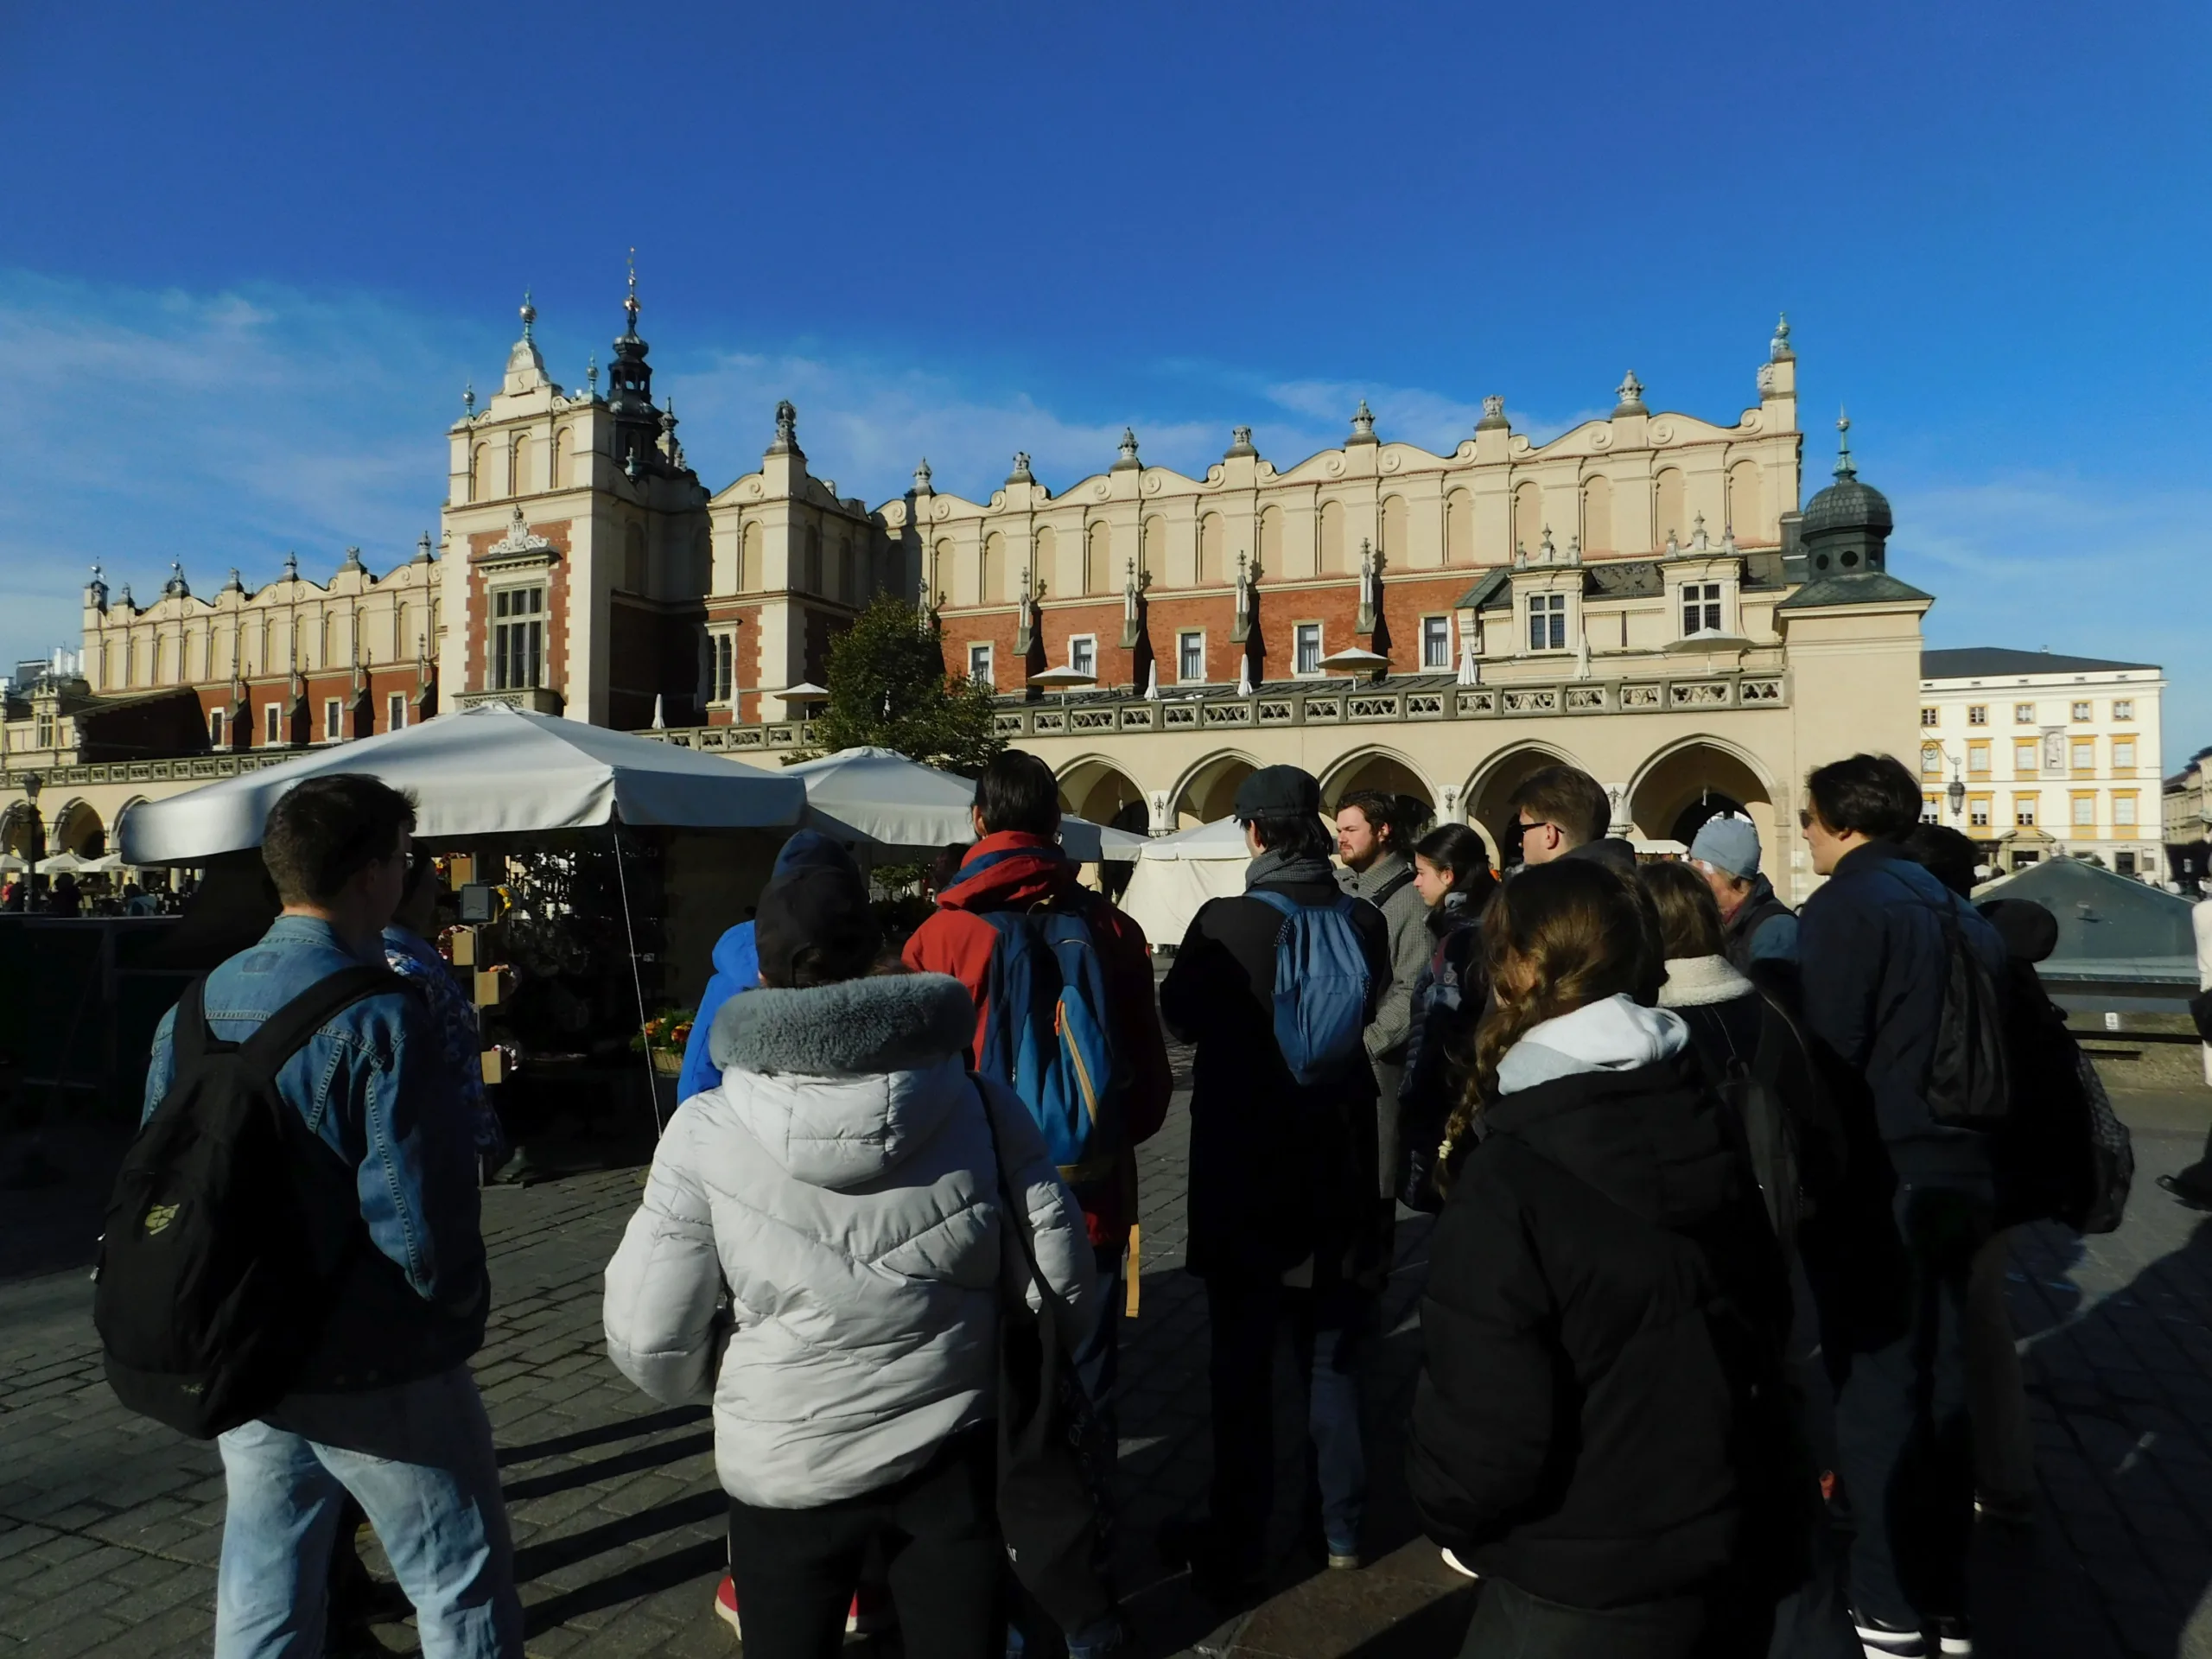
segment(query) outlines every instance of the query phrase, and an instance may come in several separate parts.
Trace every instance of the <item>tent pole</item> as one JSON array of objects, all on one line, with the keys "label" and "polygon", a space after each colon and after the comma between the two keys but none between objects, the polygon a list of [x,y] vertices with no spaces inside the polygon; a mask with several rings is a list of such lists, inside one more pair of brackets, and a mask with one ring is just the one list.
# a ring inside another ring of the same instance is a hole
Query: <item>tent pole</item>
[{"label": "tent pole", "polygon": [[651,1042],[645,1031],[648,1018],[644,1001],[641,977],[638,969],[633,921],[627,887],[621,822],[618,812],[610,817],[617,862],[618,880],[623,906],[626,939],[638,1011],[638,1026],[647,1077],[649,1106],[655,1118],[657,1141],[664,1128],[658,1110],[657,1077],[653,1066]]}]

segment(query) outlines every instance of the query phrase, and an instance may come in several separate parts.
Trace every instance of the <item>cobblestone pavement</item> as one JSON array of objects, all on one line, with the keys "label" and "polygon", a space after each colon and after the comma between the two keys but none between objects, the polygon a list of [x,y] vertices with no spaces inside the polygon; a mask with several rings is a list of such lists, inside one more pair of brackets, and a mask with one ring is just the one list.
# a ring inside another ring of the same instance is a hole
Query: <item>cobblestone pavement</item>
[{"label": "cobblestone pavement", "polygon": [[[2031,1538],[1980,1540],[1975,1583],[1986,1654],[2097,1659],[2212,1653],[2212,1616],[2202,1611],[2212,1560],[2212,1221],[2177,1208],[2152,1181],[2195,1155],[2212,1096],[2124,1096],[2142,1166],[2127,1226],[2085,1243],[2038,1232],[2018,1247],[2012,1292],[2029,1369],[2046,1504]],[[633,1390],[608,1366],[599,1343],[600,1274],[640,1188],[640,1172],[623,1169],[485,1196],[496,1299],[491,1336],[475,1363],[499,1444],[533,1655],[729,1655],[734,1643],[707,1608],[723,1551],[705,1413],[662,1408]],[[223,1507],[215,1452],[122,1412],[100,1379],[83,1272],[42,1270],[0,1284],[0,1655],[126,1654],[136,1659],[207,1651]],[[1472,1597],[1419,1538],[1402,1491],[1398,1435],[1419,1354],[1413,1315],[1427,1223],[1403,1223],[1372,1389],[1374,1565],[1360,1573],[1325,1573],[1292,1546],[1287,1480],[1268,1599],[1224,1623],[1153,1555],[1157,1523],[1198,1502],[1206,1468],[1204,1303],[1181,1262],[1185,1118],[1180,1100],[1168,1129],[1147,1152],[1141,1314],[1125,1326],[1122,1571],[1146,1657],[1178,1652],[1379,1658],[1455,1653]],[[72,1212],[48,1192],[35,1208],[43,1227]],[[378,1630],[387,1650],[407,1651],[410,1632],[399,1624]],[[84,1163],[87,1146],[56,1143],[58,1161]],[[15,1225],[7,1194],[0,1194],[0,1233]]]}]

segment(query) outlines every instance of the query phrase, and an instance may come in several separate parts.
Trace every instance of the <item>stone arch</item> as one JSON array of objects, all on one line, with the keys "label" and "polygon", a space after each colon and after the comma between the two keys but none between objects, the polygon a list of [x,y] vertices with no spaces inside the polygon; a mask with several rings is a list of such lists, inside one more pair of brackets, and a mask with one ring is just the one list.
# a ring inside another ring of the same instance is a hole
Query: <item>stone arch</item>
[{"label": "stone arch", "polygon": [[1344,795],[1356,790],[1372,789],[1407,796],[1425,803],[1433,815],[1438,808],[1439,791],[1412,761],[1395,750],[1377,747],[1357,750],[1338,759],[1319,779],[1324,811],[1333,813]]},{"label": "stone arch", "polygon": [[107,830],[98,812],[88,801],[79,798],[69,801],[48,819],[48,845],[49,853],[67,851],[86,857],[98,856],[106,851]]},{"label": "stone arch", "polygon": [[0,811],[0,851],[27,858],[32,850],[31,834],[32,809],[28,802],[18,800]]},{"label": "stone arch", "polygon": [[1532,556],[1537,553],[1541,539],[1541,488],[1534,480],[1522,481],[1516,488],[1512,499],[1514,554],[1516,557],[1524,551]]},{"label": "stone arch", "polygon": [[1319,520],[1318,570],[1322,575],[1344,574],[1352,569],[1345,543],[1344,505],[1339,501],[1332,499],[1321,504]]},{"label": "stone arch", "polygon": [[1770,858],[1779,849],[1775,780],[1756,755],[1727,741],[1707,734],[1683,739],[1657,752],[1644,762],[1627,787],[1627,812],[1641,836],[1679,841],[1687,845],[1705,820],[1732,810],[1751,819]]},{"label": "stone arch", "polygon": [[511,463],[512,494],[519,495],[532,493],[533,483],[531,444],[529,435],[525,433],[517,435],[513,442]]},{"label": "stone arch", "polygon": [[1087,596],[1103,595],[1112,591],[1113,556],[1113,541],[1111,526],[1106,520],[1096,520],[1087,527],[1083,568],[1082,593]]},{"label": "stone arch", "polygon": [[994,531],[984,536],[979,557],[976,586],[976,603],[988,606],[1005,600],[1006,574],[1005,537],[1001,531]]},{"label": "stone arch", "polygon": [[1408,504],[1403,495],[1394,493],[1384,499],[1378,527],[1380,540],[1376,550],[1389,564],[1402,566],[1407,563],[1410,541]]},{"label": "stone arch", "polygon": [[1170,790],[1171,813],[1177,829],[1185,829],[1229,817],[1237,787],[1259,767],[1250,756],[1230,750],[1209,756],[1189,768]]},{"label": "stone arch", "polygon": [[1062,810],[1096,823],[1141,835],[1149,830],[1149,809],[1145,792],[1118,763],[1093,754],[1081,758],[1064,769],[1058,775]]},{"label": "stone arch", "polygon": [[1155,515],[1146,519],[1142,526],[1138,563],[1139,575],[1164,581],[1166,574],[1168,535],[1166,521],[1164,517]]},{"label": "stone arch", "polygon": [[1522,741],[1491,754],[1470,777],[1461,794],[1462,817],[1484,832],[1494,860],[1502,866],[1507,861],[1508,849],[1517,845],[1517,836],[1511,828],[1516,815],[1508,803],[1512,793],[1531,773],[1552,765],[1581,766],[1578,758],[1554,746],[1535,741]]},{"label": "stone arch", "polygon": [[[1272,575],[1281,576],[1284,514],[1280,505],[1271,505],[1262,509],[1259,520],[1256,556],[1262,571]],[[1233,578],[1234,571],[1227,573]]]},{"label": "stone arch", "polygon": [[117,810],[110,832],[109,843],[111,849],[119,851],[122,848],[124,827],[131,813],[146,804],[147,797],[133,796]]},{"label": "stone arch", "polygon": [[1225,522],[1219,512],[1208,512],[1202,517],[1199,525],[1198,564],[1195,575],[1196,584],[1202,588],[1218,588],[1226,585],[1229,579],[1225,548]]},{"label": "stone arch", "polygon": [[739,566],[737,575],[737,591],[743,593],[754,593],[761,590],[763,581],[764,531],[760,522],[755,520],[745,523],[741,532]]},{"label": "stone arch", "polygon": [[[1041,584],[1049,590],[1057,591],[1060,585],[1059,574],[1057,568],[1057,535],[1052,525],[1039,525],[1035,531],[1033,543],[1033,549],[1029,574],[1034,593],[1036,585]],[[1016,598],[1026,598],[1029,596],[1017,594]]]},{"label": "stone arch", "polygon": [[1445,554],[1446,564],[1459,565],[1473,563],[1475,556],[1473,497],[1470,491],[1461,488],[1451,491],[1446,500]]},{"label": "stone arch", "polygon": [[1728,471],[1727,526],[1740,542],[1762,543],[1774,539],[1764,510],[1761,468],[1756,460],[1744,459],[1734,463]]},{"label": "stone arch", "polygon": [[1689,539],[1690,527],[1687,518],[1687,486],[1684,474],[1679,467],[1660,469],[1654,481],[1655,520],[1649,545],[1657,549],[1664,546],[1670,537],[1683,543]]},{"label": "stone arch", "polygon": [[574,426],[565,425],[556,429],[551,439],[548,474],[549,488],[558,489],[572,486],[575,483]]},{"label": "stone arch", "polygon": [[480,442],[474,446],[471,453],[468,480],[468,498],[472,502],[491,499],[494,493],[493,482],[491,477],[491,448],[488,442]]},{"label": "stone arch", "polygon": [[1585,480],[1582,491],[1581,546],[1585,552],[1614,550],[1614,525],[1611,481],[1603,474],[1593,474]]}]

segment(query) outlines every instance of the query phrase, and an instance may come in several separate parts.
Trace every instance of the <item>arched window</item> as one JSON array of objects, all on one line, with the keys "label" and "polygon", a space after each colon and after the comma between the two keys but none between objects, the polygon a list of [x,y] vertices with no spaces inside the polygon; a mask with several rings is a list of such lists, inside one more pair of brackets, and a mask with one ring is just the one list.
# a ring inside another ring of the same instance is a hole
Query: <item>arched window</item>
[{"label": "arched window", "polygon": [[1524,552],[1531,557],[1537,556],[1542,536],[1541,492],[1534,480],[1522,482],[1516,489],[1513,499],[1513,525],[1514,551],[1516,557]]},{"label": "arched window", "polygon": [[1057,553],[1057,536],[1050,525],[1039,528],[1035,534],[1031,577],[1033,582],[1042,582],[1051,590],[1057,591],[1060,584],[1056,565]]},{"label": "arched window", "polygon": [[1741,460],[1729,468],[1728,526],[1739,542],[1765,542],[1774,539],[1764,512],[1761,470],[1756,461]]},{"label": "arched window", "polygon": [[[1262,510],[1259,519],[1257,558],[1262,569],[1270,575],[1282,575],[1283,513],[1279,506],[1271,505]],[[1232,571],[1226,573],[1233,579]]]},{"label": "arched window", "polygon": [[1392,495],[1384,500],[1380,525],[1381,538],[1378,550],[1389,561],[1400,565],[1406,562],[1409,549],[1408,505],[1402,496]]},{"label": "arched window", "polygon": [[1461,489],[1452,491],[1446,501],[1446,561],[1451,564],[1469,564],[1474,561],[1473,499],[1470,491]]},{"label": "arched window", "polygon": [[518,434],[514,440],[512,463],[512,493],[518,495],[528,493],[532,491],[531,471],[531,445],[528,435]]},{"label": "arched window", "polygon": [[468,499],[472,501],[488,499],[496,493],[490,474],[490,446],[485,443],[478,443],[474,448],[470,458],[468,484]]},{"label": "arched window", "polygon": [[1215,588],[1222,587],[1227,582],[1224,520],[1219,513],[1207,513],[1200,519],[1195,579],[1198,586]]},{"label": "arched window", "polygon": [[1156,579],[1164,579],[1166,569],[1166,524],[1165,518],[1156,515],[1146,520],[1143,526],[1138,569],[1140,575],[1150,575]]},{"label": "arched window", "polygon": [[763,581],[763,554],[764,535],[761,524],[757,520],[744,523],[741,534],[738,587],[740,592],[753,593],[761,591]]},{"label": "arched window", "polygon": [[1340,574],[1349,569],[1344,543],[1344,512],[1341,502],[1332,500],[1323,504],[1320,510],[1319,537],[1319,571],[1323,574]]},{"label": "arched window", "polygon": [[550,463],[549,468],[549,486],[554,489],[566,488],[574,484],[573,427],[564,427],[556,430],[551,442]]},{"label": "arched window", "polygon": [[1612,508],[1612,493],[1610,480],[1602,475],[1594,475],[1585,480],[1582,492],[1582,545],[1585,550],[1615,550]]},{"label": "arched window", "polygon": [[976,588],[976,603],[987,605],[1000,601],[1005,597],[1006,566],[1005,539],[1001,532],[994,531],[984,537],[978,565]]},{"label": "arched window", "polygon": [[1670,537],[1687,542],[1690,528],[1686,520],[1686,492],[1684,476],[1679,468],[1669,467],[1659,471],[1655,481],[1655,516],[1653,547],[1663,547]]},{"label": "arched window", "polygon": [[950,597],[946,587],[956,568],[957,548],[954,540],[948,537],[941,538],[935,543],[923,599],[925,607]]},{"label": "arched window", "polygon": [[1113,552],[1111,527],[1103,520],[1090,525],[1087,537],[1083,588],[1086,595],[1105,594],[1113,591]]}]

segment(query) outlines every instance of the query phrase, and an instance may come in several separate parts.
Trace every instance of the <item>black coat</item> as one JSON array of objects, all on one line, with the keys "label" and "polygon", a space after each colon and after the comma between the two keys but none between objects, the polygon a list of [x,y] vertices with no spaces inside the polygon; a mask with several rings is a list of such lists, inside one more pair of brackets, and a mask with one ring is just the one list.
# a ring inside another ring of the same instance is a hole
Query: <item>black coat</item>
[{"label": "black coat", "polygon": [[[1189,1177],[1187,1266],[1194,1274],[1272,1279],[1313,1255],[1318,1285],[1375,1269],[1376,1172],[1376,1084],[1363,1048],[1338,1078],[1308,1088],[1295,1083],[1274,1039],[1274,946],[1284,925],[1281,915],[1260,900],[1241,896],[1209,900],[1194,917],[1160,992],[1161,1014],[1170,1031],[1194,1044]],[[1373,905],[1354,904],[1351,918],[1370,962],[1374,996],[1390,982],[1388,922]],[[1333,903],[1343,896],[1333,880],[1263,883],[1302,906]]]},{"label": "black coat", "polygon": [[1491,998],[1481,957],[1481,907],[1469,906],[1432,914],[1430,926],[1434,946],[1413,988],[1410,1033],[1398,1097],[1400,1161],[1395,1190],[1401,1201],[1414,1208],[1433,1211],[1440,1205],[1432,1181],[1437,1148],[1464,1084],[1463,1062],[1471,1046],[1472,1034]]},{"label": "black coat", "polygon": [[1866,1171],[1857,1153],[1878,1141],[1897,1179],[1909,1185],[1954,1188],[1987,1199],[1992,1191],[1991,1148],[1986,1134],[1938,1124],[1926,1103],[1925,1086],[1943,1005],[1948,964],[1940,906],[1952,910],[1962,942],[1980,958],[1996,985],[2006,980],[2007,951],[1995,930],[1966,902],[1892,844],[1874,842],[1849,852],[1802,909],[1800,925],[1800,980],[1803,1017],[1809,1033],[1858,1084],[1839,1101],[1839,1109],[1854,1137],[1854,1185]]},{"label": "black coat", "polygon": [[1425,1359],[1414,1406],[1408,1452],[1409,1489],[1429,1534],[1476,1569],[1568,1605],[1606,1608],[1695,1591],[1747,1573],[1765,1590],[1787,1581],[1790,1564],[1768,1555],[1795,1542],[1810,1468],[1798,1453],[1779,1361],[1790,1311],[1786,1271],[1755,1186],[1714,1101],[1681,1058],[1653,1065],[1565,1077],[1506,1096],[1484,1112],[1485,1136],[1465,1159],[1433,1236],[1421,1318]]}]

